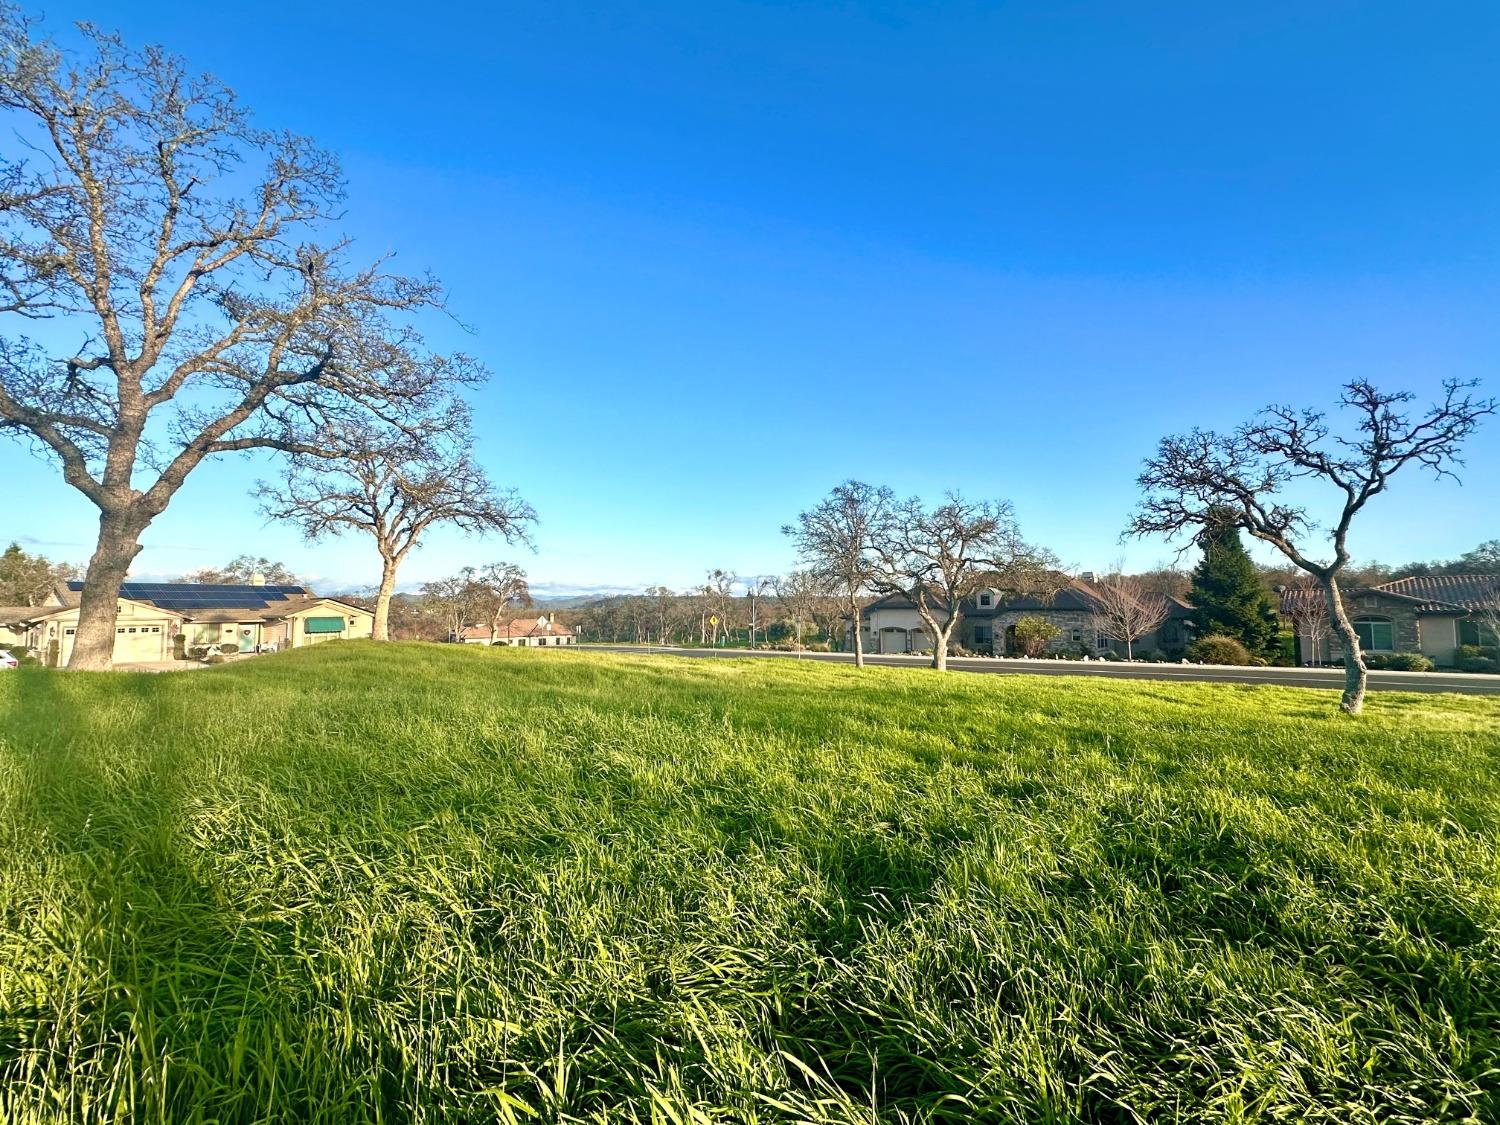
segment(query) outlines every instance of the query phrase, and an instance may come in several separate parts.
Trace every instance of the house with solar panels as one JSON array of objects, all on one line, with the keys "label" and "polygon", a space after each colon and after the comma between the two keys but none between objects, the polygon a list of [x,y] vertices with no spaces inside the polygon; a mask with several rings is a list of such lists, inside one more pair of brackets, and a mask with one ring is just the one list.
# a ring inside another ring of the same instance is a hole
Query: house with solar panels
[{"label": "house with solar panels", "polygon": [[[373,614],[348,602],[319,596],[301,585],[165,583],[125,582],[120,589],[114,656],[115,664],[159,662],[210,648],[226,654],[266,652],[335,640],[372,636]],[[73,581],[57,587],[40,607],[0,607],[0,627],[40,658],[66,664],[77,628],[82,582]]]}]

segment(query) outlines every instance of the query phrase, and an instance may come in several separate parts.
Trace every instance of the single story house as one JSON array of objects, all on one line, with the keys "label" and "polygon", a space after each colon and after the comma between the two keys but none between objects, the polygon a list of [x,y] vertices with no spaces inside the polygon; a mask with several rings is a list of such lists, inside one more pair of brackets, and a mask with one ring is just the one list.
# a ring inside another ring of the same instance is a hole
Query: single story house
[{"label": "single story house", "polygon": [[[125,582],[120,591],[113,660],[116,664],[155,662],[173,659],[179,651],[216,645],[221,652],[263,652],[373,634],[373,613],[345,601],[317,596],[303,586]],[[45,661],[67,664],[78,624],[82,583],[75,581],[58,586],[39,607],[0,608],[0,637],[14,637],[13,643]]]},{"label": "single story house", "polygon": [[[1423,654],[1440,667],[1454,667],[1459,646],[1497,643],[1481,619],[1480,607],[1500,605],[1500,575],[1433,575],[1411,577],[1342,592],[1344,605],[1364,652],[1377,653],[1409,652]],[[1332,663],[1343,658],[1343,645],[1331,629],[1325,611],[1303,612],[1302,603],[1309,599],[1322,600],[1323,591],[1300,587],[1281,590],[1281,613],[1292,624],[1297,634],[1298,658],[1301,663]]]},{"label": "single story house", "polygon": [[[961,603],[962,618],[953,642],[971,652],[998,655],[1015,654],[1014,627],[1023,617],[1039,617],[1061,630],[1047,646],[1047,652],[1094,656],[1125,653],[1125,644],[1106,636],[1099,623],[1100,606],[1088,574],[1080,578],[1064,579],[1061,587],[1051,598],[992,589],[981,590]],[[930,653],[933,643],[914,603],[904,595],[894,594],[877,599],[861,610],[862,647],[870,653]],[[1168,596],[1168,617],[1156,631],[1132,643],[1134,653],[1154,651],[1173,657],[1182,656],[1191,640],[1190,607],[1185,601]]]},{"label": "single story house", "polygon": [[555,647],[576,644],[576,634],[572,629],[554,621],[550,615],[543,615],[534,620],[521,620],[504,623],[492,631],[489,626],[470,626],[449,637],[452,642],[468,644],[527,647]]}]

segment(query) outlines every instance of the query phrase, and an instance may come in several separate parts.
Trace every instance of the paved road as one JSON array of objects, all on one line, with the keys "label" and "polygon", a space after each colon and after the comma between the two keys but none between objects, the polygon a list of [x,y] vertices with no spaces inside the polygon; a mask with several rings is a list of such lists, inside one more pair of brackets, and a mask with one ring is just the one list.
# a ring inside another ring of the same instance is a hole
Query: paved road
[{"label": "paved road", "polygon": [[[1084,675],[1144,680],[1199,681],[1341,689],[1343,681],[1342,669],[1278,668],[1250,668],[1170,664],[1133,664],[1092,661],[950,658],[947,664],[951,670],[996,674]],[[1443,672],[1417,673],[1376,671],[1369,674],[1369,689],[1377,690],[1471,694],[1500,696],[1500,676]],[[579,649],[639,654],[659,654],[703,658],[767,658],[852,662],[852,653],[796,653],[732,649],[667,648],[624,645],[589,644]],[[928,666],[926,657],[890,655],[866,655],[870,664],[915,668]]]}]

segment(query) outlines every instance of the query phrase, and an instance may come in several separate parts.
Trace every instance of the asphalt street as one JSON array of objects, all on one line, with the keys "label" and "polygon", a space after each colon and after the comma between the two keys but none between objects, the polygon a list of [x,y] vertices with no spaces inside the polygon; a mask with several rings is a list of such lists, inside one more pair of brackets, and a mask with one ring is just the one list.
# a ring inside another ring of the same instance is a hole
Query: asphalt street
[{"label": "asphalt street", "polygon": [[[954,658],[948,659],[949,670],[988,674],[1016,674],[1114,677],[1139,680],[1215,682],[1272,685],[1337,690],[1343,686],[1342,669],[1267,667],[1244,668],[1227,666],[1080,661],[979,658]],[[1449,672],[1418,673],[1373,671],[1369,673],[1369,690],[1445,693],[1500,696],[1500,676]],[[585,650],[640,654],[662,654],[694,658],[753,658],[853,662],[852,653],[798,653],[737,649],[713,649],[591,644],[578,647]],[[927,657],[896,655],[866,655],[869,664],[922,669],[929,664]]]}]

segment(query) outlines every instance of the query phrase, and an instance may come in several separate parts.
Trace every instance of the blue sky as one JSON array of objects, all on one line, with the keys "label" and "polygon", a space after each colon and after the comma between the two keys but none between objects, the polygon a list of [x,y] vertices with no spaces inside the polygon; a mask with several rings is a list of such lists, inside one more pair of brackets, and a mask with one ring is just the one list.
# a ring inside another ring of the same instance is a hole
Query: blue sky
[{"label": "blue sky", "polygon": [[[85,17],[171,48],[231,84],[264,123],[308,133],[341,155],[351,184],[347,224],[361,251],[441,275],[472,336],[438,323],[434,341],[481,355],[495,375],[476,401],[481,459],[498,481],[518,487],[541,514],[535,554],[439,534],[405,567],[408,584],[497,557],[515,557],[547,587],[690,585],[710,566],[767,574],[791,565],[779,526],[846,476],[933,496],[948,488],[1014,501],[1025,532],[1080,568],[1167,558],[1164,543],[1119,544],[1140,462],[1164,432],[1235,424],[1269,401],[1329,405],[1355,375],[1430,395],[1443,377],[1480,378],[1500,392],[1500,145],[1500,9],[1491,4],[672,4],[316,5],[269,20],[251,3],[59,3],[46,6],[50,26]],[[330,587],[369,582],[378,572],[370,545],[356,538],[308,548],[288,529],[263,526],[244,491],[274,465],[236,458],[202,468],[146,537],[138,571],[169,574],[248,551],[280,558]],[[1450,557],[1500,533],[1500,422],[1472,442],[1463,487],[1408,476],[1364,516],[1352,543],[1363,558]],[[48,467],[14,445],[0,449],[9,498],[0,510],[0,537],[26,536],[57,557],[86,557],[95,515]]]}]

